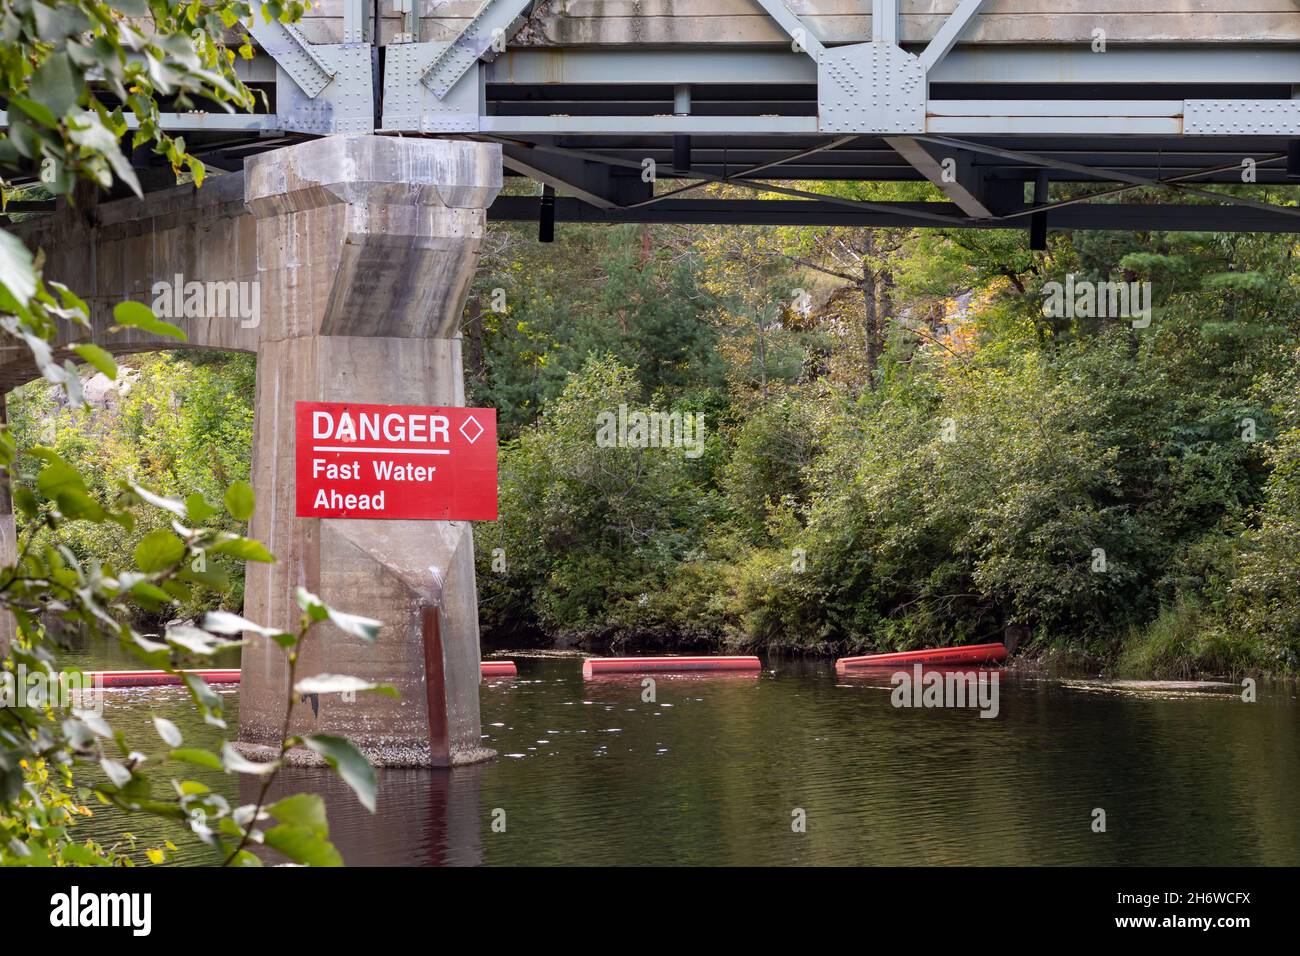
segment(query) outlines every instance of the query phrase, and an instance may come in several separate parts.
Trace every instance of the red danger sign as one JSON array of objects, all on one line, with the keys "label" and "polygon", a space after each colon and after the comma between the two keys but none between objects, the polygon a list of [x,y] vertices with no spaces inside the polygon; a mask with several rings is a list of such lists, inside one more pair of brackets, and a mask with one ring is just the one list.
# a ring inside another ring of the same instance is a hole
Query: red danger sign
[{"label": "red danger sign", "polygon": [[302,517],[455,520],[496,520],[498,516],[496,409],[296,402],[296,515]]}]

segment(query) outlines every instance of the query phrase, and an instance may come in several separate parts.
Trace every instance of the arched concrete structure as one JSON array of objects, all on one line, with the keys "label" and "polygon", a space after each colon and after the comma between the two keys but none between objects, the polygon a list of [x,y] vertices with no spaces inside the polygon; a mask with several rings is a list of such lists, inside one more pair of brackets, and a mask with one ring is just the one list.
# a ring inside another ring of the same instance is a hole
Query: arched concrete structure
[{"label": "arched concrete structure", "polygon": [[[190,337],[185,347],[254,351],[259,356],[252,479],[259,503],[250,530],[279,560],[248,566],[245,614],[255,621],[289,630],[297,627],[296,587],[303,586],[342,610],[380,619],[385,625],[378,645],[368,646],[323,623],[304,650],[298,674],[339,673],[395,684],[402,696],[325,697],[298,709],[293,733],[332,732],[351,737],[380,764],[447,765],[483,758],[478,710],[479,646],[471,528],[467,522],[307,519],[295,517],[293,408],[296,401],[464,405],[458,322],[478,258],[488,207],[501,187],[500,147],[488,144],[369,136],[333,136],[262,154],[241,174],[218,177],[199,191],[183,188],[132,200],[67,209],[24,230],[27,243],[47,250],[46,277],[63,281],[86,297],[94,313],[93,341],[116,353],[178,347],[176,342],[135,332],[110,334],[112,306],[126,298],[151,303],[157,281],[258,282],[260,315],[255,326],[232,317],[172,318]],[[288,687],[284,653],[273,643],[255,638],[244,651],[240,738],[249,745],[278,744]],[[0,361],[0,385],[7,389],[35,376],[28,360]],[[0,537],[12,561],[13,515],[1,494]]]}]

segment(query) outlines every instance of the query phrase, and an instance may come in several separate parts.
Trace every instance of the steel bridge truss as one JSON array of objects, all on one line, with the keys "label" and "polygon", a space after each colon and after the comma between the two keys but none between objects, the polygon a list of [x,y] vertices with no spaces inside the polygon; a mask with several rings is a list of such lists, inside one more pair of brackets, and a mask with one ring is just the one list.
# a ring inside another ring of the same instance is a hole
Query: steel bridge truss
[{"label": "steel bridge truss", "polygon": [[[489,210],[493,218],[625,222],[793,223],[1028,228],[1039,246],[1049,228],[1300,232],[1300,209],[1206,188],[1216,185],[1300,185],[1300,51],[1282,44],[1116,45],[1102,54],[1084,45],[960,44],[985,0],[962,0],[925,45],[900,45],[899,0],[871,0],[872,36],[866,41],[827,46],[783,0],[754,0],[790,39],[785,49],[697,42],[671,47],[538,45],[520,36],[545,9],[534,0],[486,0],[450,40],[422,40],[418,0],[395,0],[403,29],[380,46],[368,1],[342,0],[342,43],[310,43],[297,26],[256,21],[249,28],[262,54],[244,69],[246,82],[268,88],[275,111],[263,114],[167,113],[166,126],[186,131],[187,143],[216,168],[237,169],[246,155],[305,137],[346,133],[460,136],[501,143],[507,172],[547,186],[544,197],[505,195]],[[946,202],[854,202],[787,185],[818,180],[930,182]],[[752,194],[748,199],[699,198],[700,187],[718,183]],[[1170,202],[1124,202],[1125,194],[1154,190]],[[1066,199],[1057,184],[1093,184]]]}]

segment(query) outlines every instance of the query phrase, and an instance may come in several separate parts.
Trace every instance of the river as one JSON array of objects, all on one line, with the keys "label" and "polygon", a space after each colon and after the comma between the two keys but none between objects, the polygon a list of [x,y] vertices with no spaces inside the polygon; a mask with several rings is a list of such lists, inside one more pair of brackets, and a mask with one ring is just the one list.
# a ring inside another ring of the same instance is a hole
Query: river
[{"label": "river", "polygon": [[[1294,682],[1261,683],[1257,702],[1244,703],[1238,689],[1138,691],[1017,672],[1000,674],[998,715],[986,720],[977,709],[895,708],[887,679],[838,678],[829,662],[773,662],[753,676],[658,676],[653,701],[646,701],[640,678],[582,679],[579,657],[518,657],[519,677],[484,682],[480,701],[485,743],[501,755],[490,763],[451,771],[381,770],[378,812],[372,816],[325,770],[286,769],[279,792],[315,791],[326,796],[334,841],[350,864],[393,865],[861,865],[865,864],[976,865],[1300,865],[1300,707]],[[148,715],[165,715],[180,725],[189,746],[215,742],[178,687],[108,692],[107,718],[157,750]],[[146,847],[169,835],[182,847],[176,863],[211,862],[211,852],[158,823],[101,809],[78,830],[110,842],[131,830]],[[198,769],[188,774],[246,802],[252,800],[251,784]],[[233,687],[225,694],[232,728],[238,724],[238,696]],[[1097,809],[1105,812],[1105,832],[1096,832]]]}]

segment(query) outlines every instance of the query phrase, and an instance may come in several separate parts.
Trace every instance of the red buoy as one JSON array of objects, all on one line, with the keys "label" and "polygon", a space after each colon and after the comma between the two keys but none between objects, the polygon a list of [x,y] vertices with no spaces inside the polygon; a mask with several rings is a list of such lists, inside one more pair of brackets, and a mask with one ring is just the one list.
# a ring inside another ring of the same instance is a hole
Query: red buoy
[{"label": "red buoy", "polygon": [[752,656],[730,656],[686,657],[673,657],[588,658],[583,665],[583,677],[590,678],[597,674],[626,673],[722,671],[756,671],[761,669],[759,658]]},{"label": "red buoy", "polygon": [[496,677],[517,677],[517,667],[513,661],[503,660],[480,661],[481,678]]},{"label": "red buoy", "polygon": [[240,683],[241,669],[233,669],[200,669],[186,670],[176,673],[158,670],[146,670],[134,671],[126,670],[85,672],[95,685],[107,688],[116,688],[177,685],[184,684],[183,675],[190,674],[196,675],[209,683]]},{"label": "red buoy", "polygon": [[835,666],[838,674],[850,668],[869,667],[882,667],[918,663],[929,665],[975,664],[1000,662],[1007,657],[1006,647],[999,643],[887,653],[837,659]]}]

